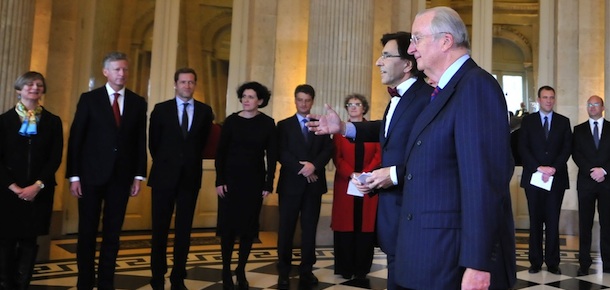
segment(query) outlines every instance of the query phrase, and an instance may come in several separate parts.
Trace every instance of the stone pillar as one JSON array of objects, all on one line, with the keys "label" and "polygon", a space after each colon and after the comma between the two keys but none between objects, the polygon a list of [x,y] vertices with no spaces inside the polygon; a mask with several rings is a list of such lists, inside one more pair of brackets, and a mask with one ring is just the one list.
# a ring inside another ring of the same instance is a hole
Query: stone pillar
[{"label": "stone pillar", "polygon": [[32,47],[32,37],[34,21],[35,0],[0,0],[0,38],[2,41],[0,44],[0,69],[0,93],[2,97],[2,102],[0,102],[0,112],[4,112],[14,105],[17,100],[13,84],[18,76],[29,70]]},{"label": "stone pillar", "polygon": [[479,66],[491,73],[492,69],[492,46],[493,8],[493,1],[483,0],[473,0],[472,25],[472,35],[471,40],[472,56]]},{"label": "stone pillar", "polygon": [[[559,33],[568,33],[570,29],[570,26],[575,27],[574,23],[567,21],[562,17],[557,16],[563,20],[559,23],[557,23],[557,35],[555,29],[555,0],[540,0],[539,9],[539,21],[540,25],[539,38],[538,62],[534,64],[538,67],[537,83],[534,86],[535,92],[541,85],[549,85],[553,86],[555,82],[555,48],[558,47],[560,40],[558,39]],[[566,47],[561,47],[565,54],[570,55],[570,52],[565,51]],[[563,36],[567,37],[577,36],[572,33]],[[532,98],[535,102],[536,97]],[[556,38],[558,43],[554,42]],[[565,16],[568,16],[567,11]],[[574,6],[578,6],[576,3]]]},{"label": "stone pillar", "polygon": [[379,37],[373,37],[374,11],[373,0],[337,0],[333,1],[319,0],[311,0],[310,7],[309,34],[307,68],[307,83],[311,84],[316,90],[316,100],[313,111],[321,113],[323,104],[327,103],[345,119],[346,112],[343,106],[343,100],[346,95],[352,93],[359,93],[370,96],[371,88],[371,79],[373,64],[371,60],[372,46]]}]

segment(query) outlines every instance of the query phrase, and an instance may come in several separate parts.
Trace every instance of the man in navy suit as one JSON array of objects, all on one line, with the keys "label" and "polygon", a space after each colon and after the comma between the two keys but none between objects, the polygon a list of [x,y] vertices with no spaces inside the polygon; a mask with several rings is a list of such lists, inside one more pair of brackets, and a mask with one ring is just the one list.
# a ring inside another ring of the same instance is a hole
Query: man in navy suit
[{"label": "man in navy suit", "polygon": [[411,34],[406,32],[383,34],[381,41],[383,46],[382,55],[377,59],[376,64],[381,72],[382,83],[388,86],[391,99],[386,109],[383,120],[379,121],[351,123],[343,123],[335,111],[327,107],[327,115],[321,116],[316,115],[312,117],[321,121],[311,122],[310,126],[316,134],[329,133],[341,133],[347,137],[362,142],[380,142],[382,150],[382,168],[373,171],[372,176],[368,178],[368,184],[359,187],[360,191],[366,193],[370,192],[372,188],[380,188],[376,228],[381,249],[386,253],[388,270],[387,289],[391,290],[398,289],[394,279],[394,264],[398,221],[402,199],[402,188],[404,169],[405,148],[412,125],[419,114],[428,103],[433,89],[420,76],[415,59],[412,55],[406,54]]},{"label": "man in navy suit", "polygon": [[194,100],[193,95],[198,77],[192,68],[177,69],[174,76],[175,86],[175,98],[157,104],[151,114],[149,132],[149,148],[153,161],[148,184],[152,189],[152,235],[151,262],[152,278],[150,283],[153,289],[164,289],[165,275],[167,271],[167,247],[168,233],[174,208],[176,212],[174,248],[173,255],[173,267],[170,277],[171,289],[186,289],[183,282],[186,276],[186,264],[189,251],[193,218],[202,179],[202,153],[207,141],[214,116],[211,107],[201,102]]},{"label": "man in navy suit", "polygon": [[590,119],[574,127],[574,132],[572,158],[579,168],[577,183],[579,210],[579,260],[580,266],[577,275],[588,275],[590,266],[592,262],[590,253],[592,238],[592,230],[595,212],[595,204],[598,204],[600,231],[600,247],[604,273],[610,273],[610,179],[606,178],[610,165],[610,123],[603,118],[604,102],[598,95],[592,95],[587,102],[587,111]]},{"label": "man in navy suit", "polygon": [[77,254],[78,274],[77,289],[93,289],[95,282],[95,265],[96,239],[100,216],[103,212],[102,240],[98,268],[97,285],[98,289],[114,289],[114,279],[115,263],[119,247],[119,239],[129,197],[139,195],[141,180],[145,179],[147,167],[146,140],[146,117],[147,105],[144,98],[125,88],[128,74],[128,62],[125,54],[118,52],[112,52],[105,57],[103,63],[103,74],[108,79],[105,85],[92,91],[84,93],[80,97],[70,132],[68,147],[66,177],[69,178],[71,194],[78,198],[79,217]]},{"label": "man in navy suit", "polygon": [[[562,274],[559,268],[560,258],[559,231],[559,220],[565,189],[569,188],[567,161],[571,153],[572,134],[569,119],[553,111],[556,98],[554,89],[549,86],[542,86],[538,91],[539,112],[524,116],[521,124],[519,139],[519,151],[523,165],[521,184],[525,191],[528,202],[530,225],[529,250],[530,273],[538,273],[541,269],[542,263],[546,262],[548,272],[555,274]],[[553,178],[550,191],[531,184],[532,174],[539,172],[542,177],[534,177],[548,183],[551,176]],[[543,239],[545,243],[545,254],[542,247]]]},{"label": "man in navy suit", "polygon": [[[404,184],[396,250],[396,281],[400,286],[410,289],[510,289],[515,281],[515,239],[509,185],[514,167],[511,155],[508,116],[503,91],[493,76],[478,66],[469,56],[470,45],[466,27],[457,12],[447,7],[435,7],[418,13],[413,23],[411,42],[408,52],[416,57],[418,69],[423,71],[437,87],[430,97],[430,102],[414,123],[406,148]],[[466,111],[476,111],[476,114],[462,114]]]},{"label": "man in navy suit", "polygon": [[296,87],[294,94],[297,114],[278,122],[279,153],[279,160],[281,166],[277,189],[279,197],[278,265],[278,289],[289,289],[289,275],[291,268],[293,239],[299,214],[302,229],[301,244],[300,285],[307,287],[317,284],[318,280],[312,272],[312,268],[316,261],[315,250],[316,231],[319,218],[321,203],[321,197],[327,190],[325,167],[332,155],[333,147],[332,141],[329,136],[317,136],[307,130],[305,125],[307,121],[306,117],[312,108],[316,92],[312,86],[305,84]]}]

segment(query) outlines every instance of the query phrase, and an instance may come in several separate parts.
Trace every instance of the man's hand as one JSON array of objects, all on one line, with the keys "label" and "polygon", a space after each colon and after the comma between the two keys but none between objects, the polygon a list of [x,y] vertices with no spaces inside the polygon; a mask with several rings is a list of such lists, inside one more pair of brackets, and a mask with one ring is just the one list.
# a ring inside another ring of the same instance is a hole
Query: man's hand
[{"label": "man's hand", "polygon": [[82,191],[80,181],[74,181],[70,183],[70,190],[71,194],[75,197],[80,198],[82,197]]},{"label": "man's hand", "polygon": [[537,171],[542,173],[542,181],[546,183],[547,182],[549,181],[550,177],[554,175],[556,171],[557,170],[553,167],[547,166],[539,166],[537,169]]},{"label": "man's hand", "polygon": [[225,185],[220,185],[216,187],[216,192],[219,197],[224,198],[227,191],[227,186]]},{"label": "man's hand", "polygon": [[604,181],[605,179],[605,175],[604,170],[600,167],[595,167],[590,170],[590,177],[594,180],[599,183]]},{"label": "man's hand", "polygon": [[325,115],[307,114],[306,118],[312,121],[306,123],[310,131],[314,132],[317,135],[333,134],[338,133],[345,134],[345,123],[341,121],[341,119],[337,113],[327,104],[323,107],[325,107],[327,114]]},{"label": "man's hand", "polygon": [[391,179],[391,167],[384,167],[371,172],[371,176],[366,179],[366,185],[371,189],[383,189],[388,188],[394,185]]},{"label": "man's hand", "polygon": [[310,162],[306,161],[299,161],[299,163],[303,165],[303,168],[296,174],[303,175],[304,177],[308,177],[313,174],[315,170],[315,166]]},{"label": "man's hand", "polygon": [[134,179],[134,180],[131,187],[130,196],[133,197],[137,196],[138,195],[140,190],[140,186],[141,180],[137,179]]},{"label": "man's hand", "polygon": [[315,174],[311,174],[310,176],[306,177],[308,183],[312,183],[317,181],[318,180],[318,176]]},{"label": "man's hand", "polygon": [[358,178],[360,175],[360,173],[353,173],[351,176],[351,181],[361,193],[366,194],[367,194],[373,190],[366,184],[362,184],[358,179]]},{"label": "man's hand", "polygon": [[263,190],[262,195],[263,198],[267,197],[270,193],[269,191]]},{"label": "man's hand", "polygon": [[25,201],[33,201],[41,189],[37,184],[33,184],[31,185],[21,189],[23,190],[18,194],[19,198]]},{"label": "man's hand", "polygon": [[486,290],[490,285],[490,281],[491,277],[490,273],[469,268],[467,268],[464,273],[463,276],[461,288],[463,290]]}]

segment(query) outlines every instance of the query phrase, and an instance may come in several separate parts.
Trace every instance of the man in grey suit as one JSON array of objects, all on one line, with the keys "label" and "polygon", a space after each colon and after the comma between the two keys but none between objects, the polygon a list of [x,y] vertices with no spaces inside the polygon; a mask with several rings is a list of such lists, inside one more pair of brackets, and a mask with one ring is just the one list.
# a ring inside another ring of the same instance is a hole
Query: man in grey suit
[{"label": "man in grey suit", "polygon": [[197,76],[194,70],[189,68],[177,69],[174,76],[175,88],[175,98],[157,104],[151,114],[149,132],[149,148],[153,161],[148,184],[152,189],[152,235],[151,262],[152,278],[150,283],[153,289],[163,289],[167,270],[167,249],[168,233],[173,212],[175,208],[175,239],[173,253],[173,267],[170,277],[171,289],[186,289],[183,282],[186,276],[186,264],[189,251],[193,218],[202,179],[202,154],[207,141],[211,126],[214,118],[211,107],[194,99],[193,95],[197,80]]}]

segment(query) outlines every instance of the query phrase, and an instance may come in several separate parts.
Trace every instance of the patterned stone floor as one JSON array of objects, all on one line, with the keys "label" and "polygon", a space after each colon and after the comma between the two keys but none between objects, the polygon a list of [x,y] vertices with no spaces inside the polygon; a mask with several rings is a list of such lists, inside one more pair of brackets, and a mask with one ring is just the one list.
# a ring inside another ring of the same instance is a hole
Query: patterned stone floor
[{"label": "patterned stone floor", "polygon": [[[517,233],[517,273],[518,281],[514,289],[610,289],[610,274],[601,273],[601,262],[597,253],[593,254],[594,260],[590,275],[577,277],[577,242],[570,236],[562,237],[562,262],[560,266],[563,275],[554,275],[543,270],[536,274],[529,274],[527,270],[529,266],[527,259],[527,233]],[[75,289],[77,271],[74,253],[68,250],[75,242],[74,238],[68,237],[64,239],[53,241],[50,261],[37,263],[31,289]],[[376,249],[372,268],[367,280],[348,280],[333,274],[333,252],[331,246],[320,246],[317,250],[318,261],[315,266],[314,273],[321,282],[313,289],[385,289],[385,278],[387,274],[385,263],[385,256],[380,250]],[[197,233],[194,238],[202,238],[202,242],[194,246],[189,257],[186,285],[189,289],[221,290],[221,262],[219,245],[202,237],[212,238],[213,233]],[[149,262],[149,248],[129,245],[145,245],[150,238],[146,235],[135,235],[122,238],[124,242],[117,265],[115,286],[119,289],[150,289],[148,283],[150,275]],[[246,270],[251,289],[276,289],[277,275],[275,264],[277,256],[274,233],[262,233],[260,242],[255,244]],[[296,269],[291,279],[291,289],[298,289],[298,278]],[[299,252],[295,251],[295,260],[299,260]],[[165,288],[170,288],[168,280]],[[171,258],[167,262],[171,265]]]}]

